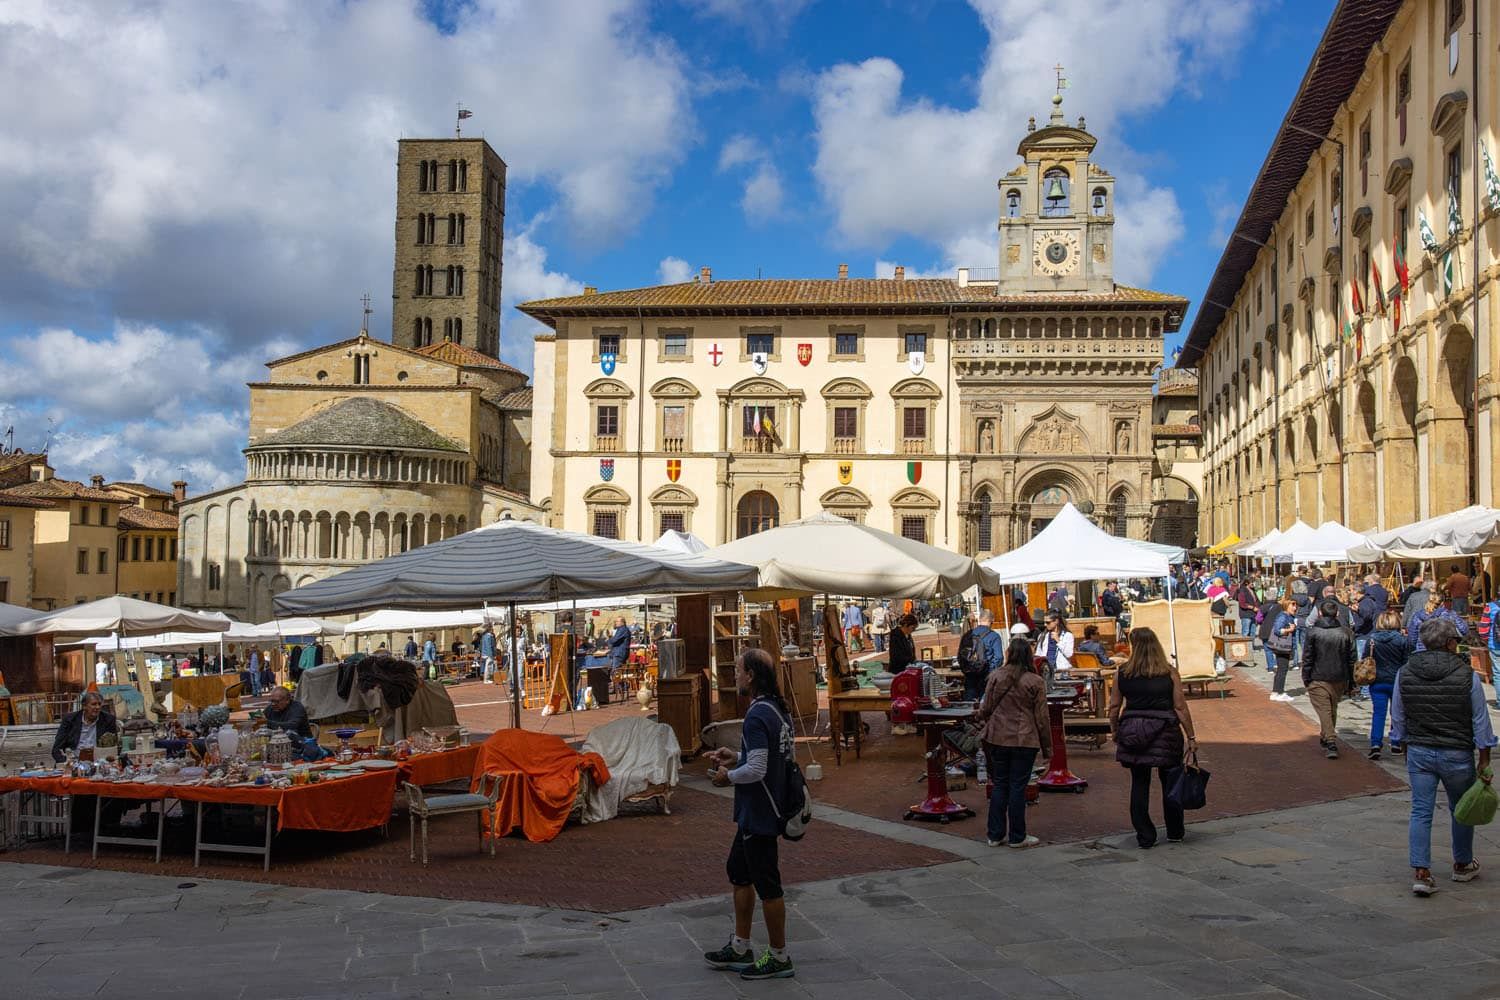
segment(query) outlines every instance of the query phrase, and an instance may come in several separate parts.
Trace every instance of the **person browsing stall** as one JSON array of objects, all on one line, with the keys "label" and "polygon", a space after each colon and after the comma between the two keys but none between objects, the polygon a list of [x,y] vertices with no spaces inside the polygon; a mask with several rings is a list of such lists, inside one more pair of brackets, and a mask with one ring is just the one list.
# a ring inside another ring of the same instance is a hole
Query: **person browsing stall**
[{"label": "person browsing stall", "polygon": [[[786,912],[778,858],[780,823],[775,804],[783,799],[786,763],[794,752],[794,736],[769,653],[753,648],[744,650],[736,660],[735,679],[738,693],[753,699],[742,722],[741,749],[718,748],[709,756],[717,766],[708,773],[713,785],[734,788],[733,816],[736,829],[725,868],[733,889],[734,929],[729,943],[703,956],[712,968],[739,972],[744,979],[791,978],[795,972],[786,947]],[[759,897],[770,945],[759,960],[755,959],[751,937],[755,900]]]},{"label": "person browsing stall", "polygon": [[1141,626],[1130,633],[1130,656],[1120,669],[1111,693],[1107,713],[1117,748],[1117,761],[1131,771],[1130,816],[1140,849],[1150,849],[1157,843],[1158,831],[1150,814],[1151,771],[1155,770],[1160,782],[1168,841],[1181,842],[1185,835],[1185,812],[1167,798],[1173,771],[1182,764],[1186,751],[1196,751],[1194,726],[1178,670],[1172,665],[1153,630]]},{"label": "person browsing stall", "polygon": [[912,636],[917,626],[917,619],[914,614],[907,613],[902,615],[897,622],[897,626],[890,634],[890,649],[888,671],[893,674],[899,674],[916,661],[916,652]]},{"label": "person browsing stall", "polygon": [[64,716],[59,725],[50,754],[55,761],[62,762],[68,750],[76,751],[95,748],[101,735],[118,734],[118,725],[114,716],[105,710],[102,696],[96,691],[87,691],[82,695],[80,709]]},{"label": "person browsing stall", "polygon": [[1071,669],[1075,646],[1074,637],[1068,629],[1065,617],[1056,611],[1048,611],[1045,620],[1045,630],[1037,645],[1037,655],[1046,658],[1049,684],[1054,671]]},{"label": "person browsing stall", "polygon": [[616,617],[614,621],[614,629],[608,641],[607,652],[607,657],[612,668],[618,668],[628,662],[632,638],[632,634],[623,617]]},{"label": "person browsing stall", "polygon": [[1045,760],[1051,756],[1051,733],[1044,681],[1034,670],[1031,644],[1022,636],[1011,640],[1002,666],[990,672],[975,719],[983,725],[981,738],[991,781],[986,833],[988,846],[1024,849],[1036,846],[1040,839],[1026,833],[1026,790],[1038,752]]},{"label": "person browsing stall", "polygon": [[[1000,635],[993,630],[993,612],[988,608],[982,608],[978,611],[976,623],[960,641],[959,664],[964,676],[964,699],[970,701],[978,701],[983,695],[987,680],[1005,659],[1005,649]],[[965,649],[964,640],[969,643]]]},{"label": "person browsing stall", "polygon": [[284,687],[277,686],[271,689],[269,705],[265,711],[265,723],[268,728],[283,730],[295,736],[306,738],[311,736],[311,727],[305,707],[299,702],[293,699],[291,692]]}]

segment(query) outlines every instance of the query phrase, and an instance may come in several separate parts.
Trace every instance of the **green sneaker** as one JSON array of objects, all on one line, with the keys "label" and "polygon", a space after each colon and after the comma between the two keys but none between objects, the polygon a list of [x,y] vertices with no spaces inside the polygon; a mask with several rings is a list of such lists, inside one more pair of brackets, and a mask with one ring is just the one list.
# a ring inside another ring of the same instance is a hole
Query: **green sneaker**
[{"label": "green sneaker", "polygon": [[755,963],[755,957],[752,950],[746,950],[742,952],[735,952],[732,941],[715,951],[705,953],[704,958],[712,969],[741,972],[752,967]]},{"label": "green sneaker", "polygon": [[776,959],[768,949],[754,964],[741,971],[740,975],[743,980],[754,980],[791,978],[796,975],[790,958],[783,960]]}]

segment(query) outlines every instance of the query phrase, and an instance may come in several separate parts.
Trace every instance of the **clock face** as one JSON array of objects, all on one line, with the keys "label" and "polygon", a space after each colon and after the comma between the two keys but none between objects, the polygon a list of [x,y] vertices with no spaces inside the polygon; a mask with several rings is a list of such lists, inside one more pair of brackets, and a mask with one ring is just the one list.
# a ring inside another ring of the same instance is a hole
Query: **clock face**
[{"label": "clock face", "polygon": [[1034,266],[1037,271],[1048,276],[1057,277],[1072,273],[1077,269],[1080,256],[1078,236],[1073,231],[1040,231],[1036,237],[1034,248]]}]

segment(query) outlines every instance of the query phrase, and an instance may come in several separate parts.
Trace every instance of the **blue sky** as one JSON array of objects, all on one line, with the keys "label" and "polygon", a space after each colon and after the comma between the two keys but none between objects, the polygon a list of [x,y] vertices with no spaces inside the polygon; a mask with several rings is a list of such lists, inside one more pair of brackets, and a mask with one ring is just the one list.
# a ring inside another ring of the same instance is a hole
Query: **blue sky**
[{"label": "blue sky", "polygon": [[475,111],[465,133],[485,135],[509,165],[502,355],[528,369],[533,322],[510,309],[515,301],[578,290],[648,285],[712,267],[715,277],[834,276],[839,262],[866,276],[903,264],[910,273],[951,274],[955,265],[994,266],[995,179],[1011,167],[1027,114],[1045,118],[1059,60],[1070,82],[1064,110],[1101,137],[1095,160],[1118,176],[1117,278],[1198,299],[1333,6],[1260,0],[1000,0],[838,3],[833,0],[570,0],[536,5],[473,2],[203,3],[173,0],[129,6],[21,0],[0,10],[0,112],[11,140],[0,148],[0,208],[13,223],[0,245],[0,431],[13,424],[19,446],[48,441],[61,474],[168,481],[184,469],[195,492],[239,480],[249,381],[261,376],[265,359],[354,333],[363,292],[374,297],[374,332],[389,333],[394,145],[400,135],[448,134],[457,100]]}]

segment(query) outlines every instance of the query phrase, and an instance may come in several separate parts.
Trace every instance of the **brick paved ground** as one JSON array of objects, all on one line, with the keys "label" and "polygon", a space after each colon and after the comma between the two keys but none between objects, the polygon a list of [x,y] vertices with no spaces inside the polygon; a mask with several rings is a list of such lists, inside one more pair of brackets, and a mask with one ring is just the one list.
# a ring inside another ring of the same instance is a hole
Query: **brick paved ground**
[{"label": "brick paved ground", "polygon": [[[1139,852],[1124,838],[1021,852],[981,849],[973,859],[931,867],[803,884],[788,893],[789,935],[797,979],[751,984],[704,968],[698,953],[721,944],[728,933],[728,900],[720,897],[606,914],[35,865],[0,864],[0,958],[7,967],[0,994],[37,1000],[99,996],[112,1000],[433,998],[587,997],[596,1000],[717,1000],[721,998],[1072,998],[1178,1000],[1188,997],[1481,1000],[1500,996],[1500,936],[1490,932],[1500,903],[1500,881],[1493,870],[1465,886],[1445,881],[1431,900],[1411,897],[1405,865],[1406,799],[1390,793],[1194,825],[1187,842]],[[646,842],[635,870],[643,883],[661,873]],[[1487,863],[1497,857],[1494,828],[1482,828],[1477,849]],[[1436,860],[1446,861],[1446,832],[1435,835]]]}]

